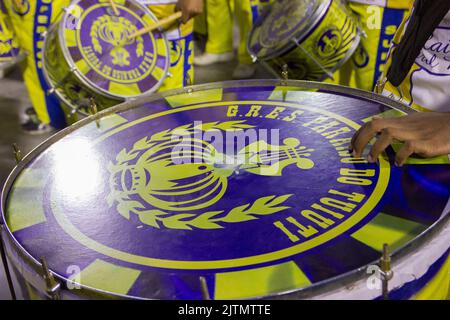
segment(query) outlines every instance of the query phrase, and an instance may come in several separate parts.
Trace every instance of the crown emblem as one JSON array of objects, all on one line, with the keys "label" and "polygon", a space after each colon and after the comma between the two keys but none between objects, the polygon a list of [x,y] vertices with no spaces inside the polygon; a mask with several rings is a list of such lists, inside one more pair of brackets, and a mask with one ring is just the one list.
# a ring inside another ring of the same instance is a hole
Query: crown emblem
[{"label": "crown emblem", "polygon": [[136,26],[123,17],[119,17],[107,15],[102,15],[92,25],[90,33],[94,49],[97,53],[102,54],[103,52],[103,48],[100,40],[113,46],[113,49],[109,53],[112,59],[112,63],[121,67],[130,65],[130,54],[125,47],[134,43],[137,42],[136,53],[137,57],[143,56],[144,50],[143,40],[141,36],[134,38],[128,37],[137,30]]},{"label": "crown emblem", "polygon": [[254,128],[243,121],[222,122],[205,123],[198,125],[192,124],[157,133],[150,137],[146,137],[136,142],[131,150],[124,149],[117,155],[115,163],[109,164],[110,180],[110,193],[108,200],[110,206],[117,204],[117,211],[128,220],[132,214],[137,214],[142,223],[157,228],[189,229],[193,227],[207,229],[222,228],[224,223],[234,223],[256,219],[257,216],[272,214],[289,208],[281,205],[292,195],[276,196],[272,195],[258,199],[253,203],[234,208],[230,212],[218,211],[203,212],[222,198],[229,186],[229,176],[243,172],[265,176],[281,176],[284,168],[295,163],[299,169],[307,170],[314,167],[314,162],[308,158],[314,150],[301,146],[299,140],[295,138],[283,139],[283,145],[275,146],[259,140],[245,146],[235,155],[231,156],[218,151],[213,145],[197,137],[195,133],[208,131],[225,132]]}]

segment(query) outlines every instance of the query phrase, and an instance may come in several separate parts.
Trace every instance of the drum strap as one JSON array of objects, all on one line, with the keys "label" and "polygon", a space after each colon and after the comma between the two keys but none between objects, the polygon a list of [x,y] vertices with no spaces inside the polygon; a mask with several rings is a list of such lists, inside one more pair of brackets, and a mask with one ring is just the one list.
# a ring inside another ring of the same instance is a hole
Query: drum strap
[{"label": "drum strap", "polygon": [[438,26],[445,16],[450,10],[450,0],[416,0],[414,10],[404,35],[397,48],[393,50],[392,64],[387,74],[387,80],[393,85],[397,87],[401,84],[409,72],[424,45],[432,35],[434,30]]}]

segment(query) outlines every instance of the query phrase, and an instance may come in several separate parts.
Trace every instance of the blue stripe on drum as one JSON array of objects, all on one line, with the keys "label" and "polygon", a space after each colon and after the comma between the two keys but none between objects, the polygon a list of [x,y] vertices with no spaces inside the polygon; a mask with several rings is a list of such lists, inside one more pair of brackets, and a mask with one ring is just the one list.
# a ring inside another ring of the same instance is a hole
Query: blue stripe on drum
[{"label": "blue stripe on drum", "polygon": [[350,270],[354,270],[371,261],[377,261],[380,257],[380,253],[366,245],[352,238],[341,237],[339,240],[333,241],[325,245],[314,250],[312,254],[308,254],[302,257],[293,260],[305,274],[310,279],[313,284],[330,278],[338,276]]}]

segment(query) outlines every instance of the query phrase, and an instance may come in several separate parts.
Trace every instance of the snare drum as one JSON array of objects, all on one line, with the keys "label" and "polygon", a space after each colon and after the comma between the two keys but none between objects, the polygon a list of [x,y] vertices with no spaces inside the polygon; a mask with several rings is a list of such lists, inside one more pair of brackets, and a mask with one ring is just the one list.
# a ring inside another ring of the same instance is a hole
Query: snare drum
[{"label": "snare drum", "polygon": [[315,0],[309,1],[293,0],[276,1],[265,10],[254,26],[249,38],[248,49],[254,60],[259,61],[275,75],[285,77],[283,73],[287,71],[289,79],[300,79],[321,81],[327,78],[331,78],[333,73],[343,65],[354,53],[360,41],[360,32],[356,21],[340,0]]},{"label": "snare drum", "polygon": [[146,26],[157,22],[157,18],[146,7],[135,0],[126,0],[116,4],[118,16],[109,3],[104,1],[78,0],[72,2],[60,21],[51,28],[45,38],[43,61],[43,67],[46,78],[51,87],[49,93],[55,93],[65,105],[69,106],[73,112],[78,111],[83,114],[88,114],[93,100],[99,109],[104,109],[141,95],[147,95],[157,90],[162,83],[166,76],[169,65],[169,50],[166,37],[159,29],[133,38],[132,34]]},{"label": "snare drum", "polygon": [[[448,288],[450,228],[449,218],[450,174],[448,157],[428,159],[410,158],[402,168],[394,165],[395,144],[372,165],[363,158],[352,158],[348,150],[351,137],[360,126],[374,117],[399,117],[410,111],[398,103],[368,92],[311,82],[266,80],[234,82],[196,86],[137,99],[103,111],[58,133],[24,158],[10,175],[3,190],[1,236],[14,282],[21,284],[14,289],[28,298],[89,299],[94,298],[169,299],[231,299],[264,298],[296,299],[300,298],[381,299],[383,284],[387,284],[389,299],[444,298]],[[384,281],[378,277],[381,255],[386,243],[392,260],[391,269],[384,262],[386,275],[393,271],[392,279]]]}]

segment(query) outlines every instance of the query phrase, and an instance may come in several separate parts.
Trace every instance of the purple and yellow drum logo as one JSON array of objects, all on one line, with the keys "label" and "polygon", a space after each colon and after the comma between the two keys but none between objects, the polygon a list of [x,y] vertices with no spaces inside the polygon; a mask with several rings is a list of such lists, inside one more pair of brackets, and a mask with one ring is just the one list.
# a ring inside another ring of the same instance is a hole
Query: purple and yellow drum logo
[{"label": "purple and yellow drum logo", "polygon": [[342,46],[342,39],[343,41],[342,33],[336,28],[329,29],[320,36],[317,42],[316,50],[318,54],[321,58],[328,58],[338,53]]},{"label": "purple and yellow drum logo", "polygon": [[[251,101],[225,101],[171,109],[127,122],[107,132],[93,142],[102,162],[95,167],[96,175],[104,178],[95,180],[95,189],[80,161],[71,165],[70,175],[78,181],[77,188],[96,201],[92,210],[69,191],[58,189],[63,202],[56,199],[50,205],[54,216],[59,225],[78,242],[101,254],[121,261],[159,268],[178,269],[225,269],[269,263],[301,254],[336,238],[372,218],[386,189],[390,173],[389,162],[380,157],[378,165],[370,164],[364,159],[355,159],[348,153],[348,143],[359,125],[343,116],[318,108],[285,102]],[[92,226],[100,226],[105,230],[116,230],[112,236]],[[85,151],[91,160],[94,153]]]},{"label": "purple and yellow drum logo", "polygon": [[111,193],[108,200],[111,203],[117,203],[117,211],[127,219],[133,214],[138,215],[141,222],[152,227],[189,230],[196,229],[216,229],[225,227],[228,223],[239,223],[273,214],[288,209],[282,205],[291,195],[272,196],[270,195],[256,199],[250,207],[243,206],[217,211],[208,211],[208,208],[220,201],[230,188],[236,187],[228,181],[238,171],[266,177],[281,176],[286,167],[296,165],[299,170],[308,170],[314,167],[314,162],[309,158],[314,150],[301,145],[300,139],[291,137],[285,138],[281,145],[271,145],[263,140],[256,140],[242,147],[238,153],[232,156],[223,153],[221,144],[219,148],[195,136],[215,132],[216,137],[229,131],[239,132],[244,135],[249,135],[240,130],[246,129],[256,133],[256,127],[241,121],[228,121],[186,125],[167,131],[159,132],[150,137],[146,137],[136,142],[130,150],[123,149],[116,159],[115,163],[110,165],[111,177],[110,181]]},{"label": "purple and yellow drum logo", "polygon": [[167,44],[159,31],[136,36],[132,35],[146,26],[155,22],[154,18],[142,8],[131,2],[121,5],[117,4],[119,15],[115,14],[112,8],[106,3],[100,3],[92,5],[90,1],[82,0],[72,7],[71,12],[72,16],[67,16],[67,21],[74,19],[78,22],[72,26],[65,24],[65,39],[69,48],[69,53],[80,73],[98,89],[116,96],[133,96],[148,92],[162,81],[168,61]]}]

